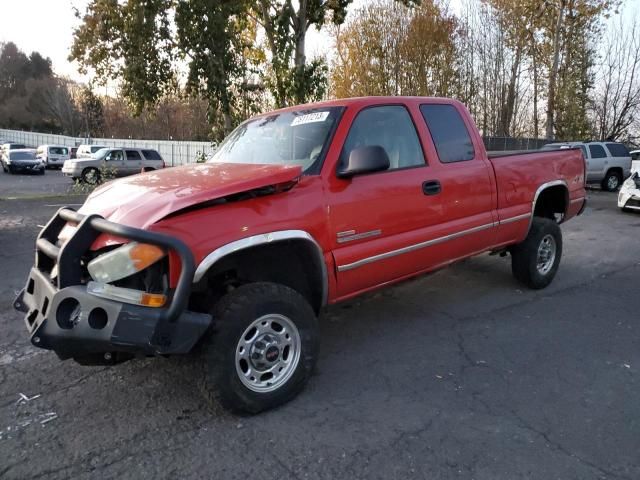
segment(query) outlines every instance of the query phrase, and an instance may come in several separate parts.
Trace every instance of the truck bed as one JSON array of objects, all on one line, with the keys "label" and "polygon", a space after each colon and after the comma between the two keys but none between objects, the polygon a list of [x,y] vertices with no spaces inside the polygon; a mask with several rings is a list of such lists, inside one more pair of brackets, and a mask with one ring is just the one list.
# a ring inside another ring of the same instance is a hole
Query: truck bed
[{"label": "truck bed", "polygon": [[567,219],[576,214],[582,206],[581,202],[585,196],[585,162],[581,151],[578,148],[546,151],[537,151],[489,156],[495,174],[497,190],[497,208],[499,219],[508,218],[522,214],[530,213],[538,192],[543,186],[556,185],[565,185],[569,191]]}]

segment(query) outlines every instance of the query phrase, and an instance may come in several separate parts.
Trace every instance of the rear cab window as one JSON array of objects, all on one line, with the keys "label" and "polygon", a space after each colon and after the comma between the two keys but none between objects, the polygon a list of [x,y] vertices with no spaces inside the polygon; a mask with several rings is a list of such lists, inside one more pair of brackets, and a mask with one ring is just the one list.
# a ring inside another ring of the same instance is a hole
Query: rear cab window
[{"label": "rear cab window", "polygon": [[608,156],[607,155],[604,149],[601,145],[589,145],[589,149],[591,157],[592,158],[605,158]]},{"label": "rear cab window", "polygon": [[629,157],[630,155],[628,150],[623,144],[617,143],[607,143],[606,146],[610,153],[612,157]]},{"label": "rear cab window", "polygon": [[133,161],[140,160],[142,159],[140,153],[136,150],[126,150],[126,156],[127,160]]},{"label": "rear cab window", "polygon": [[154,150],[142,150],[142,153],[146,160],[157,160],[161,162],[162,158],[158,152]]},{"label": "rear cab window", "polygon": [[475,150],[468,130],[461,115],[453,105],[447,104],[425,104],[420,106],[420,110],[429,130],[441,163],[451,163],[474,160],[475,156]]}]

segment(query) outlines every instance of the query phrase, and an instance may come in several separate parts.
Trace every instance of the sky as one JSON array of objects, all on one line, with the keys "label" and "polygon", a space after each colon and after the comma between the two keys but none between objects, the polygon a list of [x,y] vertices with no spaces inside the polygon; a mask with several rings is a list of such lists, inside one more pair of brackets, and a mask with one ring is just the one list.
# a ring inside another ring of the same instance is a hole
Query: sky
[{"label": "sky", "polygon": [[[72,40],[72,30],[79,23],[74,14],[74,7],[83,12],[89,0],[0,0],[0,17],[2,21],[0,29],[0,42],[12,41],[28,54],[34,51],[40,52],[43,56],[51,58],[54,71],[59,75],[68,76],[75,80],[82,81],[87,80],[80,76],[75,65],[67,60]],[[308,32],[307,53],[310,57],[327,53],[332,47],[332,42],[326,31],[318,32],[313,27]],[[627,7],[626,14],[640,10],[640,0],[626,0]],[[449,0],[449,5],[452,11],[457,12],[463,0]],[[352,9],[364,6],[368,0],[355,0]]]},{"label": "sky", "polygon": [[[67,76],[80,81],[87,80],[79,75],[76,64],[70,63],[67,59],[72,41],[72,30],[80,23],[74,14],[74,7],[83,12],[90,0],[0,0],[0,17],[2,21],[0,29],[0,42],[12,41],[22,50],[28,54],[34,51],[40,52],[43,56],[51,58],[54,70],[58,75]],[[327,53],[332,47],[332,42],[326,31],[318,32],[315,28],[311,28],[308,33],[307,46],[307,54],[311,57]],[[366,5],[367,0],[355,0],[351,8],[356,8]],[[452,0],[452,6],[459,5],[460,0]]]}]

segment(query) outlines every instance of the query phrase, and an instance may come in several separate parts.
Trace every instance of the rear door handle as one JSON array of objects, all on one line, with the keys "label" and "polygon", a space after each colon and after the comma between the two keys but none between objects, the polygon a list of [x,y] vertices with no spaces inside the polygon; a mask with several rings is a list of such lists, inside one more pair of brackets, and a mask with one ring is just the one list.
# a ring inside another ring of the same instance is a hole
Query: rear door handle
[{"label": "rear door handle", "polygon": [[431,181],[427,181],[423,182],[422,186],[422,190],[425,195],[436,195],[440,193],[441,191],[441,185],[439,181],[435,180],[429,180]]}]

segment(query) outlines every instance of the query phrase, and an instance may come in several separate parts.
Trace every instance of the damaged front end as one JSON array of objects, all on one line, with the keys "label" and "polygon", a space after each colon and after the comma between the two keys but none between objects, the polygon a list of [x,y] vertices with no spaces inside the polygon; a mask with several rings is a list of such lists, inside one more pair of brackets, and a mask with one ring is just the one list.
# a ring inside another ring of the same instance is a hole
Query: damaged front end
[{"label": "damaged front end", "polygon": [[630,177],[623,183],[620,189],[618,197],[618,207],[625,210],[631,210],[640,211],[640,174],[635,170]]},{"label": "damaged front end", "polygon": [[[34,346],[54,351],[62,359],[73,358],[84,364],[109,364],[128,359],[137,354],[148,355],[182,354],[190,351],[210,325],[212,316],[187,310],[195,266],[192,254],[185,244],[176,238],[111,222],[97,215],[83,215],[66,207],[58,211],[41,232],[36,240],[36,259],[25,286],[14,303],[14,307],[25,314],[25,321]],[[95,252],[90,248],[102,233],[125,239],[125,245]],[[169,253],[179,259],[180,274],[175,288],[169,288]],[[72,234],[62,241],[59,234],[68,225],[76,225]]]}]

